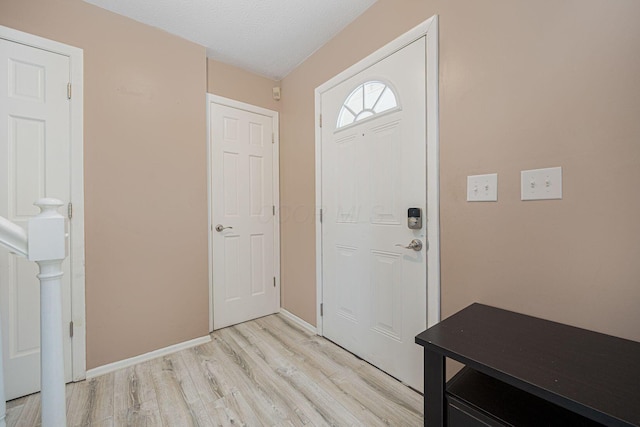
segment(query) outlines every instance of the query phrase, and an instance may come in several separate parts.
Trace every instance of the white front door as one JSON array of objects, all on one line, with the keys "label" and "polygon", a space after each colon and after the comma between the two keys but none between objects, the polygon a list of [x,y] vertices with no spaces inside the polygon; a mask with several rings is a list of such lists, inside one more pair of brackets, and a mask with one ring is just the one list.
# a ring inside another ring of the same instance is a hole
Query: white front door
[{"label": "white front door", "polygon": [[[70,199],[70,110],[67,90],[70,74],[69,57],[0,39],[0,215],[26,228],[27,220],[40,211],[32,204],[41,197],[54,197],[67,203]],[[40,391],[40,309],[38,271],[37,264],[0,250],[0,307],[2,318],[6,395],[10,399]],[[70,261],[68,257],[63,264],[63,323],[67,326],[71,319]],[[71,382],[71,337],[65,333],[64,342],[65,380]]]},{"label": "white front door", "polygon": [[[322,123],[322,269],[323,335],[416,389],[423,389],[422,349],[414,343],[414,336],[426,329],[427,286],[426,207],[426,148],[425,41],[423,37],[323,93],[321,99]],[[408,227],[409,209],[420,210],[422,226],[415,230]],[[406,248],[414,239],[425,245],[419,250]]]},{"label": "white front door", "polygon": [[213,283],[213,328],[217,329],[274,313],[279,311],[278,255],[276,234],[277,224],[275,194],[277,168],[273,168],[276,161],[274,132],[277,121],[276,113],[241,104],[218,101],[209,103],[211,162],[212,215],[211,224]]}]

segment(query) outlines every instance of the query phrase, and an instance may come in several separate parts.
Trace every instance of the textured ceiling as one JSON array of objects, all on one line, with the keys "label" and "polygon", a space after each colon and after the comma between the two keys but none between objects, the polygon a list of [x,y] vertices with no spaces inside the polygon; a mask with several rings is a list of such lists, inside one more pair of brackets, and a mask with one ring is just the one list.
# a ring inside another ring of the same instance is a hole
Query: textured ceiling
[{"label": "textured ceiling", "polygon": [[282,78],[373,4],[375,0],[84,0],[89,3],[166,31],[206,47],[208,57],[278,80]]}]

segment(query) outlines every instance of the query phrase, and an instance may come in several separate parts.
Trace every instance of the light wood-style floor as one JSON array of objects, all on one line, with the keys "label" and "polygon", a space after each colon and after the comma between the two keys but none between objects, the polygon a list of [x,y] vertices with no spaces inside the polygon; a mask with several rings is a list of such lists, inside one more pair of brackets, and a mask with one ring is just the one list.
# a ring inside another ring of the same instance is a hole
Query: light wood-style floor
[{"label": "light wood-style floor", "polygon": [[[86,381],[67,385],[68,426],[304,426],[421,426],[423,422],[421,395],[327,340],[313,335],[279,315],[273,315],[211,333],[212,342],[176,353]],[[40,425],[40,395],[35,394],[8,402],[7,425],[27,427]]]}]

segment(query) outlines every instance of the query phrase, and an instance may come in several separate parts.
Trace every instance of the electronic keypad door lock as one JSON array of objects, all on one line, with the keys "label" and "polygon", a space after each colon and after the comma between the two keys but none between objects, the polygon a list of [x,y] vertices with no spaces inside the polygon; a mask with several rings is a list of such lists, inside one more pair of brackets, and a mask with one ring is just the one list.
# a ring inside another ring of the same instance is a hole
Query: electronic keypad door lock
[{"label": "electronic keypad door lock", "polygon": [[407,216],[407,225],[409,229],[422,229],[422,217],[420,208],[409,208]]}]

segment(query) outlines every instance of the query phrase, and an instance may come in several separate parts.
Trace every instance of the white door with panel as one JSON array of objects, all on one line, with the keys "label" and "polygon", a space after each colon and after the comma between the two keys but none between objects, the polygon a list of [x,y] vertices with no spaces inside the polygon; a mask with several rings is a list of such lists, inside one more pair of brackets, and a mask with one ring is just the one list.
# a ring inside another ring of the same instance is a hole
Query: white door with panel
[{"label": "white door with panel", "polygon": [[277,262],[275,188],[274,126],[278,123],[272,116],[215,102],[210,102],[210,123],[212,214],[211,225],[213,284],[213,328],[217,329],[274,313],[279,312],[279,284],[277,280]]},{"label": "white door with panel", "polygon": [[423,390],[423,369],[422,348],[414,344],[414,336],[426,329],[427,285],[427,262],[426,221],[411,220],[416,228],[409,228],[408,215],[426,217],[426,148],[425,41],[424,37],[321,94],[322,128],[322,269],[323,335],[418,390]]},{"label": "white door with panel", "polygon": [[[26,228],[28,219],[40,211],[32,204],[41,197],[54,197],[67,203],[70,199],[70,107],[66,88],[70,78],[69,57],[0,39],[0,215]],[[0,308],[2,317],[5,376],[7,398],[11,399],[40,390],[40,295],[37,264],[0,249]],[[68,256],[63,264],[63,325],[69,325],[71,318],[70,260]],[[64,342],[65,380],[71,382],[71,337],[65,333]]]}]

